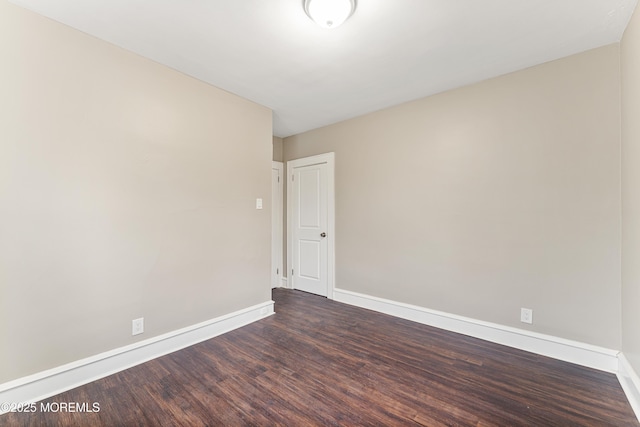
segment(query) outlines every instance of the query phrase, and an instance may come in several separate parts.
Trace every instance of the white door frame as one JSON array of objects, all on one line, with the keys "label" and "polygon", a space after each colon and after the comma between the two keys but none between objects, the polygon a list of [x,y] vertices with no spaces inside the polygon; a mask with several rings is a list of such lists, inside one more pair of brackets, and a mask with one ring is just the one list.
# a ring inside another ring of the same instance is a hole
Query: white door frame
[{"label": "white door frame", "polygon": [[287,248],[288,288],[294,288],[293,277],[291,273],[291,267],[293,264],[293,256],[292,251],[294,240],[292,222],[293,200],[293,186],[291,185],[294,168],[308,166],[325,163],[327,166],[328,202],[328,218],[327,243],[328,247],[327,272],[327,299],[334,299],[335,279],[335,180],[334,176],[335,166],[335,156],[334,152],[327,153],[293,160],[287,162]]},{"label": "white door frame", "polygon": [[272,170],[278,170],[278,174],[280,178],[278,185],[278,194],[272,194],[272,211],[276,208],[276,213],[272,217],[272,264],[275,263],[277,269],[276,282],[271,284],[272,287],[282,287],[284,273],[283,268],[283,241],[284,235],[283,231],[284,191],[284,182],[285,178],[284,171],[284,162],[272,161]]}]

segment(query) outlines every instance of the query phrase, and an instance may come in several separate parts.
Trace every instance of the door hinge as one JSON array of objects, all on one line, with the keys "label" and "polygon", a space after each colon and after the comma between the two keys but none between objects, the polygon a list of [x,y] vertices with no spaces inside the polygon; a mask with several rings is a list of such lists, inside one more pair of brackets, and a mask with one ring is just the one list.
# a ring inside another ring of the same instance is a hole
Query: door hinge
[{"label": "door hinge", "polygon": [[294,269],[291,270],[291,275],[294,276]]},{"label": "door hinge", "polygon": [[292,181],[294,181],[295,177],[294,179],[295,175],[292,175]]},{"label": "door hinge", "polygon": [[280,182],[280,178],[278,175],[277,180],[278,184]]},{"label": "door hinge", "polygon": [[277,276],[279,273],[279,269],[277,269],[276,272]]}]

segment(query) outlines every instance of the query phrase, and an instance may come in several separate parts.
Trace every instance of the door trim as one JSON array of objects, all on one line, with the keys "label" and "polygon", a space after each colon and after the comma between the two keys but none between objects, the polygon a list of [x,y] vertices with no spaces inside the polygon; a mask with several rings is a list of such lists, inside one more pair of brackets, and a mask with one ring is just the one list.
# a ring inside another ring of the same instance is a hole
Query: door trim
[{"label": "door trim", "polygon": [[294,168],[299,167],[310,166],[323,163],[327,165],[327,188],[328,194],[327,199],[327,229],[327,243],[328,247],[327,272],[327,298],[334,300],[335,278],[335,169],[335,152],[327,153],[303,158],[291,160],[286,163],[287,183],[287,270],[288,281],[287,286],[294,289],[293,277],[290,273],[293,262],[293,256],[292,251],[294,239],[291,221],[293,206],[293,186],[289,185],[291,182]]},{"label": "door trim", "polygon": [[276,244],[276,254],[272,253],[272,264],[275,256],[276,265],[278,270],[276,279],[276,283],[272,283],[270,287],[282,287],[284,272],[283,258],[284,258],[283,250],[284,228],[283,219],[284,203],[284,182],[285,178],[284,171],[284,162],[272,161],[272,171],[277,169],[280,179],[278,186],[278,191],[277,200],[273,200],[276,199],[272,193],[272,203],[277,203],[274,207],[277,209],[276,216],[272,218],[272,231],[275,223],[277,230],[274,236],[272,232],[272,248],[274,239]]}]

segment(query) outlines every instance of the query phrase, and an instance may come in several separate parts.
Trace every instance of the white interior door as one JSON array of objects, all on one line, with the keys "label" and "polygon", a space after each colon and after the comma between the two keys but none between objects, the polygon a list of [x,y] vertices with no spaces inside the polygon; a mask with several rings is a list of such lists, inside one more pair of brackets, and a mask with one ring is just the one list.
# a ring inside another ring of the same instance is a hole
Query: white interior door
[{"label": "white interior door", "polygon": [[283,171],[283,163],[274,161],[272,164],[272,246],[271,251],[272,255],[271,272],[271,287],[280,287],[282,284],[283,268],[283,212],[284,208],[283,203],[283,186],[284,182]]},{"label": "white interior door", "polygon": [[289,270],[293,288],[324,296],[332,296],[333,284],[333,229],[332,222],[333,198],[329,196],[333,181],[333,164],[329,162],[326,156],[315,156],[310,158],[293,161],[288,163],[289,187],[289,202],[290,214],[289,218],[290,234],[290,266]]}]

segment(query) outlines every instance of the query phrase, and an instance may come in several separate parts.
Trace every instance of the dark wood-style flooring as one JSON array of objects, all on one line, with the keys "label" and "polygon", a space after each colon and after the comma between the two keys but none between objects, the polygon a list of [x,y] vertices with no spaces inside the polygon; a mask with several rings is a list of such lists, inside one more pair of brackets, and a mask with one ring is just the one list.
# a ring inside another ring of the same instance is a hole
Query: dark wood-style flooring
[{"label": "dark wood-style flooring", "polygon": [[195,426],[203,425],[368,426],[420,425],[435,426],[639,426],[616,376],[346,305],[298,291],[277,289],[273,293],[276,304],[275,315],[229,333],[50,398],[46,402],[98,402],[101,410],[96,413],[59,413],[7,414],[0,417],[0,425],[69,426]]}]

